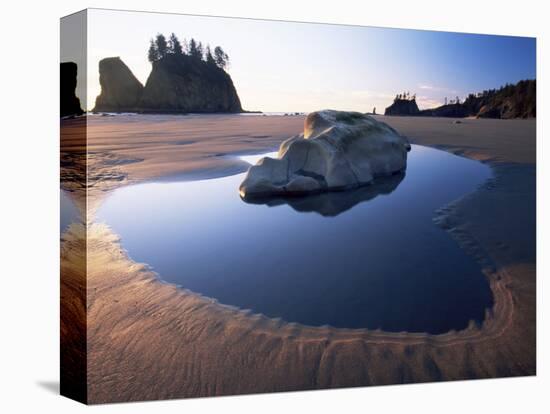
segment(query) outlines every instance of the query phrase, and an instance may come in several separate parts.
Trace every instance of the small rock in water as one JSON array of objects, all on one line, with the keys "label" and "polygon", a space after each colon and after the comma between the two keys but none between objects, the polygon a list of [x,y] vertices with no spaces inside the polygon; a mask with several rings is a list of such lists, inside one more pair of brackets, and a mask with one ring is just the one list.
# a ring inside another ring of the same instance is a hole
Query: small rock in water
[{"label": "small rock in water", "polygon": [[356,112],[326,110],[309,113],[305,121],[304,133],[288,139],[281,144],[278,155],[278,159],[264,158],[250,168],[239,189],[242,198],[262,197],[276,195],[301,195],[325,191],[350,189],[370,183],[376,176],[386,176],[406,170],[407,154],[411,147],[408,140],[388,125],[367,115]]}]

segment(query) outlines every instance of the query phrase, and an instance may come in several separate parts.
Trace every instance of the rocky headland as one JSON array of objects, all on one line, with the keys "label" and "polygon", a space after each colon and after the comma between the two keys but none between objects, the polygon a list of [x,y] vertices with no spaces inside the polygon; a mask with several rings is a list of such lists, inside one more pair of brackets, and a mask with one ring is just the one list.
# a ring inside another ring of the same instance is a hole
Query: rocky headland
[{"label": "rocky headland", "polygon": [[468,117],[483,118],[509,119],[522,118],[536,118],[536,80],[522,80],[515,84],[509,84],[497,89],[488,90],[475,94],[470,94],[462,103],[459,98],[438,107],[430,109],[418,110],[415,98],[411,99],[398,95],[391,106],[386,108],[385,115],[417,116],[451,117],[460,118]]}]

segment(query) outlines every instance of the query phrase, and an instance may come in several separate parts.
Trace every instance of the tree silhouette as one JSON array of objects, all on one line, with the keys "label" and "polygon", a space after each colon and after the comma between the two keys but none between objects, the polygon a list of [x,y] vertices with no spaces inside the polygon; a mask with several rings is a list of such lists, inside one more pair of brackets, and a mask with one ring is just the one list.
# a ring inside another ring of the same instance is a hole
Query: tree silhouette
[{"label": "tree silhouette", "polygon": [[150,46],[148,52],[148,59],[151,63],[156,61],[159,60],[159,56],[155,41],[152,38],[150,41]]},{"label": "tree silhouette", "polygon": [[225,52],[220,46],[216,46],[214,50],[214,57],[216,64],[219,68],[224,69],[228,66],[229,62],[229,56]]},{"label": "tree silhouette", "polygon": [[168,54],[187,55],[195,59],[203,61],[211,65],[224,69],[229,65],[229,57],[220,46],[216,46],[213,51],[209,45],[203,46],[202,42],[196,40],[192,37],[188,42],[185,38],[181,43],[175,33],[170,34],[168,42],[163,34],[158,33],[155,38],[150,40],[150,44],[148,52],[148,60],[152,63],[162,59]]},{"label": "tree silhouette", "polygon": [[206,63],[210,64],[211,65],[216,65],[216,62],[213,55],[212,54],[211,49],[209,45],[206,46],[205,59]]},{"label": "tree silhouette", "polygon": [[197,44],[197,57],[201,60],[203,60],[204,54],[204,49],[202,44],[203,43],[199,41]]},{"label": "tree silhouette", "polygon": [[175,34],[171,32],[171,34],[168,41],[168,49],[170,53],[177,54],[181,55],[183,52],[182,46],[179,40]]},{"label": "tree silhouette", "polygon": [[168,45],[166,39],[164,35],[159,33],[156,37],[155,44],[156,42],[156,48],[158,55],[159,59],[162,59],[167,54],[168,50]]},{"label": "tree silhouette", "polygon": [[189,42],[189,52],[188,50],[189,56],[190,56],[197,59],[202,59],[202,51],[199,47],[199,45],[195,40],[194,38],[191,38]]}]

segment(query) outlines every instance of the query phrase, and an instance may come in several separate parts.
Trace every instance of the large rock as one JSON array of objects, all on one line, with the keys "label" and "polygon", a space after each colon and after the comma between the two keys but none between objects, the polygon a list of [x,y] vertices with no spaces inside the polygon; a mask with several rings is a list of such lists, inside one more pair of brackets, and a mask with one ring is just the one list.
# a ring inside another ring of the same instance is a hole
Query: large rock
[{"label": "large rock", "polygon": [[79,98],[76,96],[75,91],[77,84],[77,64],[73,62],[64,62],[60,64],[60,116],[62,117],[74,115],[79,115],[83,114]]},{"label": "large rock", "polygon": [[219,112],[228,112],[235,113],[242,112],[241,104],[231,78],[224,70],[213,64],[185,55],[169,55],[153,63],[152,70],[146,83],[140,106],[141,110],[145,112],[177,113],[200,112],[212,113]]},{"label": "large rock", "polygon": [[100,60],[99,67],[101,93],[96,99],[94,111],[103,112],[130,112],[139,111],[139,105],[143,92],[143,86],[133,74],[125,63],[118,57],[111,57]]},{"label": "large rock", "polygon": [[387,125],[361,113],[326,110],[311,113],[306,117],[304,133],[288,139],[281,144],[278,155],[278,159],[264,158],[250,168],[245,179],[241,184],[239,190],[243,199],[279,195],[297,195],[355,188],[372,182],[375,177],[391,175],[406,170],[407,154],[411,147],[406,138]]}]

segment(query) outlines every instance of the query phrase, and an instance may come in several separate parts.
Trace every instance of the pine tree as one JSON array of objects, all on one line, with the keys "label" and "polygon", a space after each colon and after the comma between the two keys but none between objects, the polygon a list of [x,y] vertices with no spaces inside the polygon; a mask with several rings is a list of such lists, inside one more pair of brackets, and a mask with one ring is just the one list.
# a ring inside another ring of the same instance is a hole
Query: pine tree
[{"label": "pine tree", "polygon": [[189,42],[189,55],[194,58],[201,59],[202,59],[202,51],[199,50],[198,45],[194,38],[191,38]]},{"label": "pine tree", "polygon": [[158,55],[158,58],[161,59],[166,55],[168,51],[168,47],[165,36],[159,33],[158,35],[157,33],[155,44],[156,42],[156,47]]},{"label": "pine tree", "polygon": [[170,52],[171,53],[180,55],[184,53],[183,52],[182,46],[179,40],[175,34],[171,33],[168,43],[168,48]]},{"label": "pine tree", "polygon": [[207,45],[206,48],[205,57],[206,63],[208,63],[210,65],[216,65],[216,62],[212,54],[211,49],[209,45]]},{"label": "pine tree", "polygon": [[229,62],[229,56],[223,50],[220,46],[216,46],[214,50],[214,58],[217,66],[221,68],[221,69],[225,69],[228,66]]},{"label": "pine tree", "polygon": [[148,52],[148,59],[150,63],[157,61],[159,58],[158,51],[156,47],[155,41],[152,38],[150,41],[150,46]]}]

